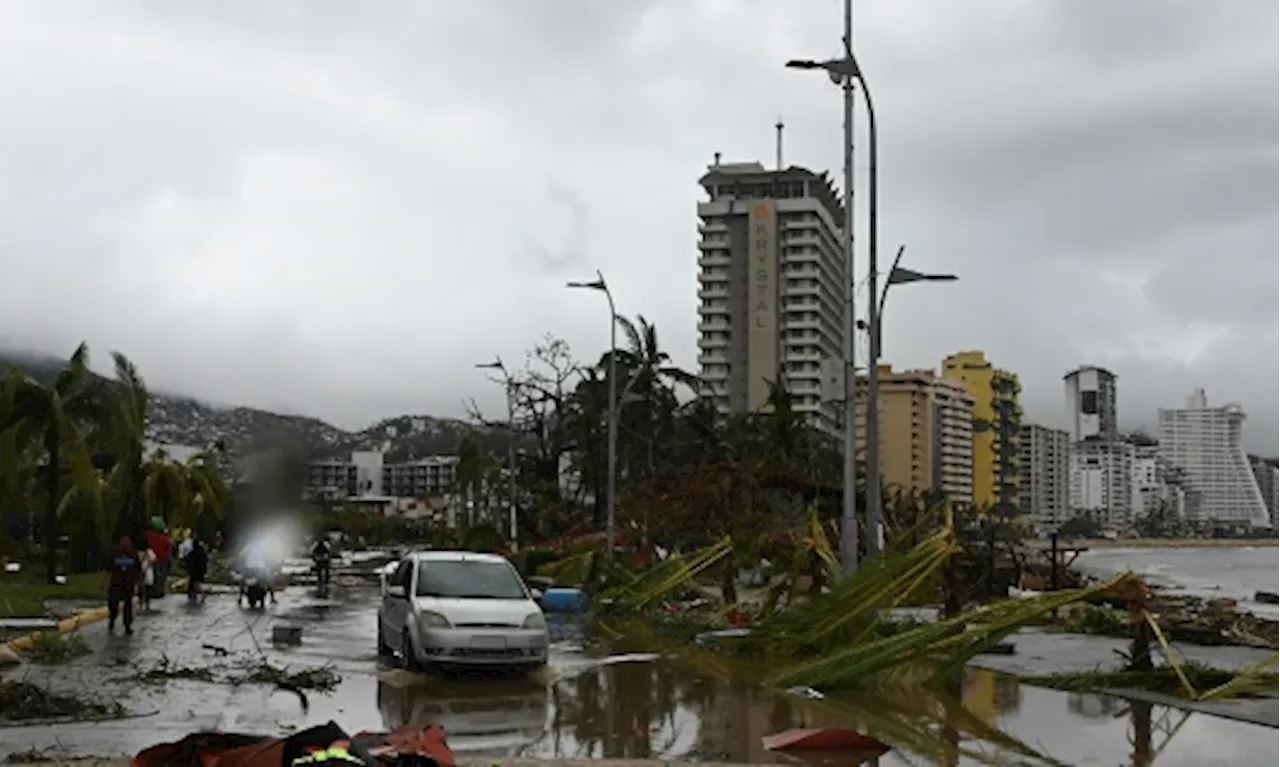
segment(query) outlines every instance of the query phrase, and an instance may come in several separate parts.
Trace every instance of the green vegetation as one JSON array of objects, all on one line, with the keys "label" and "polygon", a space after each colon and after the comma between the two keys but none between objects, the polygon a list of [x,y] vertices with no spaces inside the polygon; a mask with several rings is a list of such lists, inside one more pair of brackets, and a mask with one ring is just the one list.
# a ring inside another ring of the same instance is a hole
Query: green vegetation
[{"label": "green vegetation", "polygon": [[148,395],[145,382],[126,356],[114,353],[115,380],[100,379],[89,371],[88,348],[82,343],[58,372],[46,382],[40,382],[15,369],[9,370],[0,384],[0,542],[16,537],[41,539],[47,583],[53,583],[59,567],[61,538],[66,536],[66,564],[77,574],[101,569],[120,536],[140,536],[144,518],[157,515],[172,527],[193,527],[202,517],[220,518],[230,499],[214,453],[202,454],[180,464],[160,455],[143,454]]},{"label": "green vegetation", "polygon": [[0,618],[25,618],[44,617],[46,613],[44,602],[49,599],[90,600],[105,600],[107,578],[104,572],[74,574],[67,577],[67,584],[49,584],[40,579],[23,576],[0,576]]},{"label": "green vegetation", "polygon": [[1020,676],[1018,681],[1053,689],[1075,692],[1094,692],[1106,689],[1139,689],[1179,697],[1190,697],[1184,683],[1184,678],[1194,689],[1219,690],[1233,684],[1230,697],[1245,698],[1263,697],[1274,694],[1280,681],[1275,671],[1262,667],[1244,674],[1195,663],[1186,663],[1179,669],[1167,666],[1149,670],[1099,670],[1080,673],[1031,676]]}]

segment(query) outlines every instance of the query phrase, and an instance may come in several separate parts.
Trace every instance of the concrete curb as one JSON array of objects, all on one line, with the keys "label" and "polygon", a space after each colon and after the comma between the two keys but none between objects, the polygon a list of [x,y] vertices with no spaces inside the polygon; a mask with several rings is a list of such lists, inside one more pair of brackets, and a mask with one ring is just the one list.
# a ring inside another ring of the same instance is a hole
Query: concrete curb
[{"label": "concrete curb", "polygon": [[[77,613],[70,617],[59,621],[55,629],[60,635],[105,619],[108,615],[108,609],[105,605]],[[0,646],[17,653],[31,645],[40,634],[47,633],[43,631],[35,631],[15,638]]]}]

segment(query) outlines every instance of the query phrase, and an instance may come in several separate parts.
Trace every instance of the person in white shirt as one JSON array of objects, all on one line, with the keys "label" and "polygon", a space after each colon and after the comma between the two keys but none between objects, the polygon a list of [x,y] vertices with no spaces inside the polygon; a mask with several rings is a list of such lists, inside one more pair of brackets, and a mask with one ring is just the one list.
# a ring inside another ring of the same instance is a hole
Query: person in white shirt
[{"label": "person in white shirt", "polygon": [[151,549],[147,548],[142,550],[139,558],[141,570],[141,576],[139,580],[138,597],[140,611],[150,611],[151,606],[150,589],[155,585],[155,573],[156,555]]},{"label": "person in white shirt", "polygon": [[189,534],[185,534],[178,548],[178,557],[180,561],[185,561],[187,557],[191,552],[194,546],[193,536]]}]

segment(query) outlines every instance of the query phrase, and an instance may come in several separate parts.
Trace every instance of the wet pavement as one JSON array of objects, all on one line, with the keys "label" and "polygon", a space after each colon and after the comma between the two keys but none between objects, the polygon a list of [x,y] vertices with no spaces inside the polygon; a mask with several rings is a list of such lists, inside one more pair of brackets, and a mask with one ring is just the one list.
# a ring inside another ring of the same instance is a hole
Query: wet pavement
[{"label": "wet pavement", "polygon": [[[56,746],[58,756],[109,756],[131,754],[148,745],[205,729],[281,734],[332,719],[350,730],[393,728],[406,722],[444,725],[451,747],[463,757],[650,758],[673,760],[745,762],[788,761],[761,748],[760,737],[792,726],[849,726],[876,733],[902,750],[880,758],[879,765],[939,762],[938,743],[955,743],[954,734],[921,722],[930,704],[864,695],[856,699],[811,701],[729,682],[723,667],[644,655],[594,659],[574,626],[558,626],[553,635],[553,658],[547,669],[531,676],[475,680],[414,674],[380,664],[373,648],[377,590],[357,589],[335,593],[335,602],[320,602],[296,587],[281,594],[280,603],[260,613],[237,609],[233,595],[215,595],[196,608],[173,596],[159,602],[155,614],[140,617],[134,637],[108,636],[104,623],[80,631],[94,652],[59,667],[24,666],[4,674],[64,690],[119,698],[139,719],[0,728],[0,756]],[[1143,764],[1144,753],[1162,748],[1159,765],[1276,764],[1278,747],[1274,729],[1105,696],[1069,694],[1022,686],[990,670],[973,670],[960,693],[973,729],[991,725],[1069,764]],[[333,693],[309,692],[305,710],[296,695],[264,685],[219,683],[174,679],[152,684],[140,681],[137,674],[167,660],[171,668],[213,664],[225,676],[262,658],[293,670],[329,666],[343,678]],[[1036,655],[1076,659],[1087,668],[1114,661],[1110,646],[1081,640],[1069,650],[1056,638],[1020,639],[1020,656],[991,658],[1018,671]],[[302,625],[302,644],[291,649],[270,646],[271,628],[276,625]],[[964,738],[957,747],[992,755],[996,748],[976,738]],[[1058,670],[1036,665],[1036,673]],[[228,651],[225,657],[203,645]]]}]

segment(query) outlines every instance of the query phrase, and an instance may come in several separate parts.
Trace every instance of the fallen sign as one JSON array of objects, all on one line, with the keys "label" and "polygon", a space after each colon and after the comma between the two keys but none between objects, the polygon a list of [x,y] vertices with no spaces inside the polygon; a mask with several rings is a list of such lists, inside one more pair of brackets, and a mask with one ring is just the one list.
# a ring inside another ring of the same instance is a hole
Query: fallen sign
[{"label": "fallen sign", "polygon": [[762,744],[765,750],[782,752],[803,760],[821,764],[841,763],[862,764],[886,754],[891,747],[877,739],[852,730],[837,728],[820,728],[816,729],[793,729],[762,737]]},{"label": "fallen sign", "polygon": [[405,725],[391,732],[375,733],[361,732],[351,737],[333,721],[284,737],[267,737],[233,733],[195,733],[179,741],[150,747],[138,753],[131,762],[134,767],[163,767],[180,764],[199,764],[205,767],[299,767],[303,765],[352,764],[374,767],[378,765],[422,765],[426,767],[455,767],[454,757],[446,742],[443,729],[435,725],[425,726]]}]

